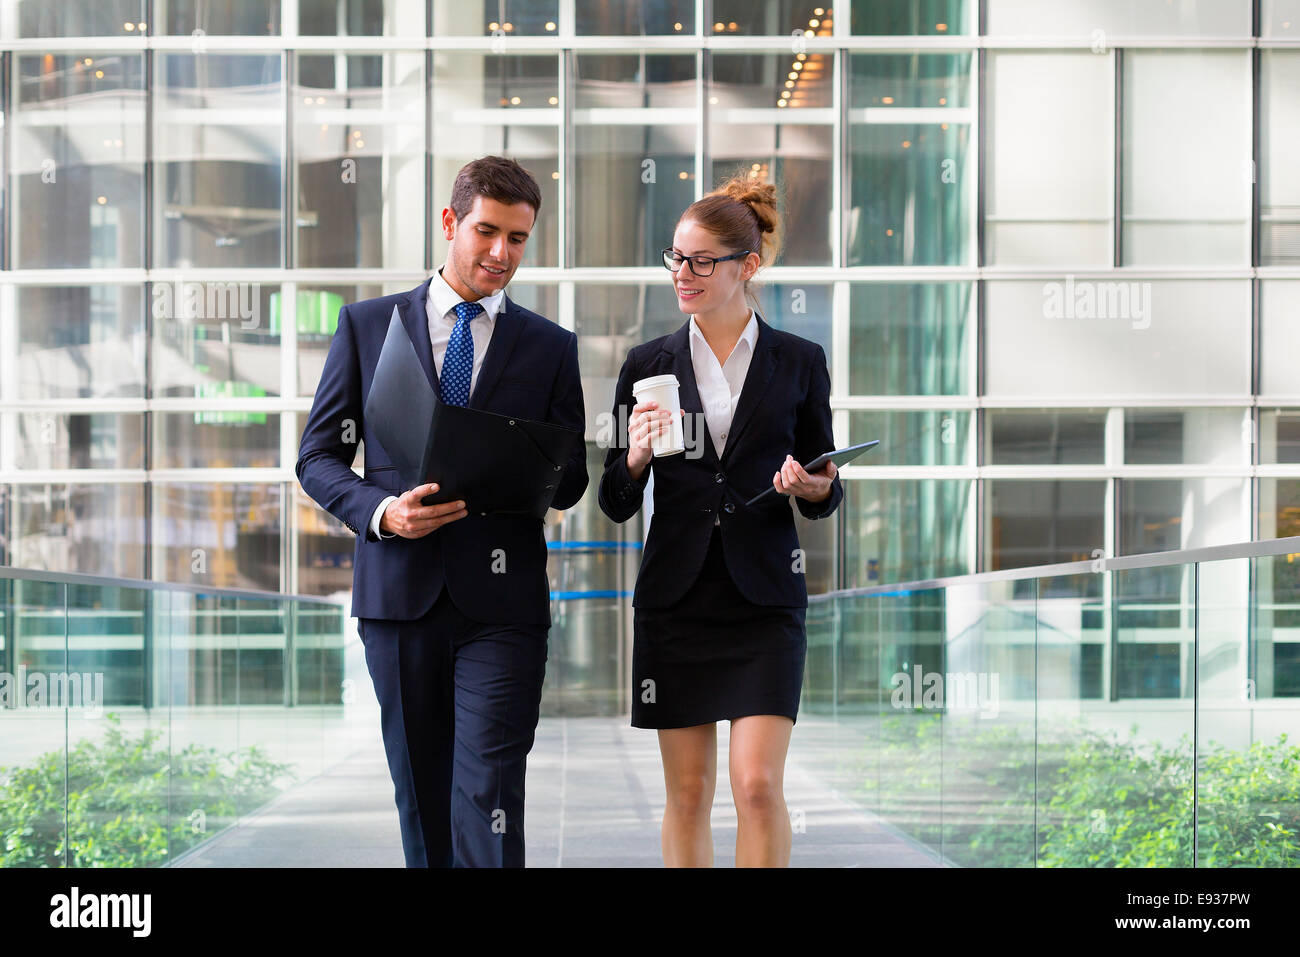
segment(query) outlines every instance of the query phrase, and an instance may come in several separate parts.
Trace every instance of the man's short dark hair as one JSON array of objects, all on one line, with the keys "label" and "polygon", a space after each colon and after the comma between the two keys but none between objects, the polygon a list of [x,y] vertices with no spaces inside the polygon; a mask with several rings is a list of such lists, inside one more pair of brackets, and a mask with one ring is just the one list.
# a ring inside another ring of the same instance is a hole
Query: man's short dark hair
[{"label": "man's short dark hair", "polygon": [[488,156],[470,162],[459,170],[453,185],[449,204],[458,223],[472,210],[476,196],[481,195],[505,204],[527,203],[533,208],[535,217],[540,212],[541,198],[540,189],[534,177],[514,160],[501,156]]}]

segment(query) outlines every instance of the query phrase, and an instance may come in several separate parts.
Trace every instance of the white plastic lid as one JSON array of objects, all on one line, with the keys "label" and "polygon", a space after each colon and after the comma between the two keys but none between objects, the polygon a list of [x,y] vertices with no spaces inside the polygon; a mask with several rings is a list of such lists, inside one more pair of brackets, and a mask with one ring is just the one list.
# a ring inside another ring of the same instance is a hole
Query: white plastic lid
[{"label": "white plastic lid", "polygon": [[634,383],[632,390],[635,397],[643,392],[664,386],[670,386],[677,387],[679,384],[677,378],[674,374],[671,373],[645,378]]}]

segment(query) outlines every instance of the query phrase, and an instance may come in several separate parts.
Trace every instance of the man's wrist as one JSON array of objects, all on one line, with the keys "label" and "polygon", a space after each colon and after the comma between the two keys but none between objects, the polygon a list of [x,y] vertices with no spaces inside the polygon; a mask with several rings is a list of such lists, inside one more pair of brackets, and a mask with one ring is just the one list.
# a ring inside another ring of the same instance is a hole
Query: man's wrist
[{"label": "man's wrist", "polygon": [[381,528],[382,520],[386,512],[388,506],[392,501],[397,501],[398,497],[390,495],[385,498],[376,509],[372,516],[370,528],[376,539],[388,539],[396,537],[395,533],[385,533]]}]

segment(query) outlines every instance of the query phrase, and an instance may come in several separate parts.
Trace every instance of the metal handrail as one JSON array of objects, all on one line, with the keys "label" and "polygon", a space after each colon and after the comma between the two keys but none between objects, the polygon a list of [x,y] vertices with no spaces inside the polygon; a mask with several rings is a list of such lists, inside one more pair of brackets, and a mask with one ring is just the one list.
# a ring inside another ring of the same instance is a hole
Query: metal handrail
[{"label": "metal handrail", "polygon": [[809,603],[828,601],[835,598],[869,595],[883,595],[930,590],[951,586],[1066,576],[1169,566],[1193,563],[1300,553],[1300,536],[1134,555],[975,573],[965,575],[836,590],[809,596]]},{"label": "metal handrail", "polygon": [[62,584],[85,585],[105,587],[125,587],[163,591],[183,591],[197,594],[250,599],[264,601],[295,601],[328,605],[340,608],[344,607],[342,602],[323,597],[254,590],[94,575],[83,573],[57,572],[0,565],[0,579],[8,578]]}]

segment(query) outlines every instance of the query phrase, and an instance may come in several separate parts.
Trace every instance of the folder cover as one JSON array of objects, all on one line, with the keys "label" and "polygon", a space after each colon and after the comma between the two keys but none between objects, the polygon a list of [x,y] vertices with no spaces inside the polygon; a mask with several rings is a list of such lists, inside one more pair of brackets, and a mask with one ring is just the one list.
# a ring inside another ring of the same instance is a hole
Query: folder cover
[{"label": "folder cover", "polygon": [[395,305],[364,409],[365,421],[391,460],[406,489],[430,482],[439,483],[438,491],[422,499],[424,506],[464,499],[467,512],[517,514],[545,517],[574,444],[582,439],[582,430],[443,403],[431,385]]}]

